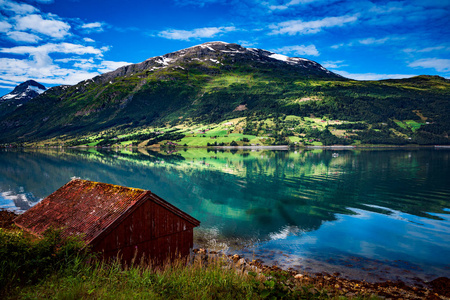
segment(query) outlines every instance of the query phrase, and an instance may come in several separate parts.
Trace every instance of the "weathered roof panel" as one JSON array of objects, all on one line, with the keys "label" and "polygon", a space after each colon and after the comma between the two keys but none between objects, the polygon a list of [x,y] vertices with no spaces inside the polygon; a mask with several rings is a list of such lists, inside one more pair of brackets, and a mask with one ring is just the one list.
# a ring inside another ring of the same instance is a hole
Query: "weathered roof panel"
[{"label": "weathered roof panel", "polygon": [[132,188],[84,180],[76,179],[71,181],[47,197],[35,206],[15,219],[15,223],[19,226],[28,230],[37,235],[42,235],[48,228],[64,228],[63,233],[64,236],[73,235],[81,235],[82,239],[88,244],[141,200],[145,200],[151,193],[145,190]]}]

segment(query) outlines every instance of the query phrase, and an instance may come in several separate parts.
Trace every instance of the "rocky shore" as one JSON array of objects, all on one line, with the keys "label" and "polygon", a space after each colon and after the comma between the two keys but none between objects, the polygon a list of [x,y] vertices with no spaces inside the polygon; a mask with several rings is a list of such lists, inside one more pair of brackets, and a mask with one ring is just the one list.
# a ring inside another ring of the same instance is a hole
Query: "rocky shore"
[{"label": "rocky shore", "polygon": [[408,285],[401,281],[388,281],[373,283],[356,280],[351,280],[340,277],[340,273],[329,274],[325,272],[312,274],[306,273],[300,273],[292,269],[284,270],[274,265],[270,266],[266,265],[259,259],[249,261],[238,255],[227,255],[220,252],[213,251],[209,251],[205,249],[193,249],[192,261],[200,261],[206,264],[220,260],[225,263],[224,268],[234,268],[237,272],[241,272],[246,274],[262,276],[268,278],[284,278],[283,286],[293,289],[307,287],[313,295],[325,289],[330,297],[335,297],[342,296],[351,298],[359,296],[369,297],[373,295],[386,299],[450,299],[450,279],[445,277],[440,277],[429,282],[424,282],[414,285]]},{"label": "rocky shore", "polygon": [[[412,285],[408,285],[401,281],[388,281],[373,283],[357,280],[351,280],[340,277],[339,273],[329,274],[325,272],[319,273],[313,273],[299,272],[291,268],[284,270],[275,265],[266,265],[261,259],[248,260],[236,254],[232,255],[214,251],[209,251],[205,249],[194,249],[190,260],[200,262],[206,265],[215,262],[221,262],[224,268],[231,268],[237,271],[250,276],[257,276],[264,279],[278,281],[283,288],[296,289],[308,289],[309,293],[313,294],[326,292],[329,297],[337,297],[342,296],[351,298],[359,296],[368,297],[375,295],[382,298],[389,299],[446,299],[450,300],[450,279],[445,277],[440,277],[428,282],[422,282]],[[13,212],[4,210],[0,210],[0,228],[8,229],[14,226],[13,220],[17,215]]]}]

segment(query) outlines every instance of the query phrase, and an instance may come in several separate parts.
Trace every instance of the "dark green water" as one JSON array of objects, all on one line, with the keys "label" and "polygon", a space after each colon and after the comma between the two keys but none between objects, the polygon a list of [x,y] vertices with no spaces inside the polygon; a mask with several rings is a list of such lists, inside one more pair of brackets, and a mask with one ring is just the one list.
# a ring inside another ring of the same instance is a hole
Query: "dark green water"
[{"label": "dark green water", "polygon": [[369,280],[398,279],[411,280],[415,277],[430,279],[440,276],[450,277],[450,150],[423,149],[419,150],[358,150],[262,151],[216,152],[203,149],[191,149],[170,154],[149,152],[45,151],[0,151],[0,207],[24,211],[66,183],[74,176],[97,181],[148,189],[190,214],[202,222],[196,233],[196,245],[240,253],[250,258],[260,258],[264,261],[311,272],[339,272],[346,276]]}]

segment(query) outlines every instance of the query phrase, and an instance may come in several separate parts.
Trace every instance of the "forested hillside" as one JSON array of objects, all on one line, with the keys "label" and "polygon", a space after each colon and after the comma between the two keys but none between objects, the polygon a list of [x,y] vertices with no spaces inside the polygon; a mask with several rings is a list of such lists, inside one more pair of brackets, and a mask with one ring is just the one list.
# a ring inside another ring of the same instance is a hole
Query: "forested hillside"
[{"label": "forested hillside", "polygon": [[148,146],[157,144],[194,146],[244,144],[252,145],[289,144],[297,145],[364,144],[449,144],[450,120],[450,80],[435,76],[420,76],[403,80],[361,81],[349,80],[327,70],[315,62],[301,58],[290,58],[260,49],[244,48],[238,45],[217,42],[204,44],[153,58],[139,64],[127,66],[72,86],[53,87],[0,119],[0,143],[20,145],[111,145],[115,144]]}]

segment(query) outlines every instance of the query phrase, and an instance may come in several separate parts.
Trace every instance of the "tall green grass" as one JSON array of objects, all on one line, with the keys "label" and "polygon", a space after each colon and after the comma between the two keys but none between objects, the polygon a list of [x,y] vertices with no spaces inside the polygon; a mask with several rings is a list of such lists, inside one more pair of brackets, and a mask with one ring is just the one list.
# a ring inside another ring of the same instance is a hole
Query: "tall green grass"
[{"label": "tall green grass", "polygon": [[258,292],[253,288],[252,279],[229,269],[225,271],[219,263],[212,264],[205,268],[199,263],[187,265],[181,260],[159,269],[141,266],[137,266],[129,268],[123,268],[118,262],[110,263],[97,262],[87,265],[81,263],[77,269],[69,269],[55,274],[39,284],[25,288],[19,293],[18,298],[33,299],[39,298],[74,299],[90,298],[99,299],[235,299],[259,299]]},{"label": "tall green grass", "polygon": [[43,239],[32,240],[19,230],[7,231],[0,228],[0,299],[7,299],[206,299],[341,299],[338,294],[310,284],[303,285],[292,277],[288,272],[280,271],[264,274],[249,270],[245,272],[222,257],[208,260],[198,256],[191,261],[182,258],[160,266],[139,265],[128,267],[122,265],[119,261],[105,262],[97,259],[85,249],[77,238],[62,238],[59,231],[49,231]]}]

